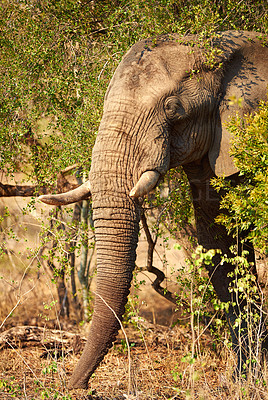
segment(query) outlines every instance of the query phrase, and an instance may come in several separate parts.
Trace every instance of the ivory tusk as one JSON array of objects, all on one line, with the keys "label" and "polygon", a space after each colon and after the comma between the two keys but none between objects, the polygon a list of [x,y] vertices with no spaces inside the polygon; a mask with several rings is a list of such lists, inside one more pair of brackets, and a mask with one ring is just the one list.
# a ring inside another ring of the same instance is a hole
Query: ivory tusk
[{"label": "ivory tusk", "polygon": [[154,170],[152,171],[147,171],[142,174],[139,180],[135,186],[132,189],[129,194],[129,196],[135,198],[142,197],[150,192],[156,185],[159,179],[160,175],[161,174]]},{"label": "ivory tusk", "polygon": [[62,205],[66,205],[80,201],[86,199],[91,196],[91,191],[90,182],[88,181],[83,184],[75,189],[69,191],[64,193],[58,194],[53,195],[53,194],[44,195],[40,195],[38,199],[47,204],[52,205],[60,206]]}]

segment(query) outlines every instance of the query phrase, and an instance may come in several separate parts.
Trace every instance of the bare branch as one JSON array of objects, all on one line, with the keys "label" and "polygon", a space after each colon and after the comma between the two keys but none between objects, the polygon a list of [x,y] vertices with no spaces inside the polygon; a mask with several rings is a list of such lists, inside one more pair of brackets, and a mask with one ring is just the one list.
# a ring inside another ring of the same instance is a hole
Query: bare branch
[{"label": "bare branch", "polygon": [[154,250],[157,240],[157,235],[155,239],[156,240],[153,240],[149,229],[145,215],[144,216],[144,212],[141,217],[142,224],[144,229],[148,244],[147,263],[147,271],[156,275],[156,279],[153,281],[152,286],[156,292],[174,304],[177,304],[176,297],[173,293],[166,289],[162,287],[161,286],[162,281],[163,282],[166,277],[164,273],[160,270],[157,268],[153,266],[153,254]]},{"label": "bare branch", "polygon": [[40,185],[16,185],[4,184],[0,182],[0,197],[31,197],[38,196],[51,193],[54,189],[58,193],[62,193],[76,188],[80,185],[71,183],[66,179],[65,175],[69,173],[73,169],[77,168],[77,164],[72,166],[68,167],[59,173],[57,177],[56,187],[50,187],[48,186],[40,187]]}]

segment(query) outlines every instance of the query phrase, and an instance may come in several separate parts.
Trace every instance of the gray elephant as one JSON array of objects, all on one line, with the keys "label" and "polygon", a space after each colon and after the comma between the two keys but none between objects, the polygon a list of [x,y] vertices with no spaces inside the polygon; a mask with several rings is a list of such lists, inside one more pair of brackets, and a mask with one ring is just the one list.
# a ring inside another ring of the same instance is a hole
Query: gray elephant
[{"label": "gray elephant", "polygon": [[[63,205],[92,196],[93,212],[97,250],[97,292],[90,333],[83,353],[70,381],[70,386],[76,388],[87,388],[88,380],[111,346],[120,328],[118,320],[122,317],[129,292],[135,263],[141,208],[140,199],[155,187],[163,175],[171,168],[182,165],[188,177],[191,186],[199,243],[208,249],[221,249],[223,253],[230,254],[229,248],[233,243],[233,238],[227,235],[224,228],[213,222],[219,211],[220,196],[210,185],[210,178],[217,176],[224,176],[235,184],[238,180],[238,172],[229,153],[230,136],[224,123],[233,112],[244,113],[254,111],[260,99],[266,99],[268,79],[268,47],[256,33],[230,31],[217,34],[207,52],[200,46],[197,35],[182,37],[174,34],[138,42],[127,53],[119,65],[110,83],[105,98],[103,115],[93,152],[89,181],[75,190],[63,194],[42,196],[41,200],[48,204]],[[226,302],[233,300],[228,289],[231,279],[228,274],[235,269],[233,265],[226,263],[216,268],[212,266],[208,268],[211,279],[220,300]],[[243,334],[244,345],[239,347],[237,338],[239,334],[234,323],[243,304],[233,304],[226,313],[234,346],[238,354],[238,370],[247,358],[247,335]],[[243,100],[241,108],[229,101],[231,95]],[[265,326],[263,322],[263,347],[268,349]],[[252,246],[248,243],[249,259],[255,261]],[[242,326],[246,332],[247,323],[244,319]],[[214,265],[219,264],[216,258]]]}]

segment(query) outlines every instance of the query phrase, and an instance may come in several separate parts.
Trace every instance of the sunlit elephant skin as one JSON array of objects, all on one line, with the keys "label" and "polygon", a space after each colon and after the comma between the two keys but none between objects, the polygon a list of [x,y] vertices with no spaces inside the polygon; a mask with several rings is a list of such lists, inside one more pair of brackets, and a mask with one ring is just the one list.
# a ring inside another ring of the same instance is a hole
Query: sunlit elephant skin
[{"label": "sunlit elephant skin", "polygon": [[[74,192],[67,200],[56,196],[41,196],[44,202],[62,204],[77,200],[81,198],[92,195],[97,251],[97,291],[93,318],[88,340],[80,360],[70,380],[70,387],[86,388],[90,377],[111,346],[117,334],[127,299],[135,263],[141,206],[140,198],[155,187],[162,176],[171,168],[182,165],[186,171],[192,190],[199,243],[208,249],[221,249],[223,253],[230,254],[229,249],[233,242],[222,227],[213,222],[218,213],[220,197],[210,185],[210,179],[215,176],[225,176],[235,184],[239,180],[238,172],[229,154],[230,136],[224,123],[235,111],[241,114],[254,111],[260,99],[266,99],[268,76],[268,48],[256,33],[242,32],[227,32],[219,34],[211,43],[208,58],[194,36],[181,37],[176,35],[168,35],[157,39],[140,41],[129,50],[118,67],[108,88],[105,98],[103,115],[93,152],[89,184]],[[233,265],[226,264],[208,268],[211,279],[219,298],[224,302],[232,300],[228,287],[231,279],[227,274],[235,269]],[[233,326],[241,305],[230,306],[226,314],[230,326],[234,347],[238,353],[238,370],[247,359],[247,334],[243,334],[243,350],[238,345],[238,330]],[[254,251],[248,244],[249,258],[254,263]],[[236,101],[230,102],[230,97],[243,100],[241,108]],[[212,49],[221,49],[214,52],[215,58],[211,59]],[[247,330],[247,322],[243,319],[242,326]],[[263,340],[263,347],[268,348],[267,340]],[[263,337],[267,334],[262,323]],[[220,260],[215,256],[214,265]]]}]

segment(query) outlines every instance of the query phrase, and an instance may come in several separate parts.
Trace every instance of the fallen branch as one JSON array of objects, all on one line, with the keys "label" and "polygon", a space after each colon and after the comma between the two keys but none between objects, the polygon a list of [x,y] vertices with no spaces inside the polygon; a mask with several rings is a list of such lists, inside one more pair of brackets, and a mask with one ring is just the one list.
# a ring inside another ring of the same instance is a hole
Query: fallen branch
[{"label": "fallen branch", "polygon": [[64,347],[65,350],[72,350],[76,353],[79,353],[84,346],[86,338],[76,334],[60,330],[48,329],[36,326],[18,326],[10,329],[1,333],[0,334],[0,350],[11,347],[13,348],[20,347],[20,348],[32,346],[40,346],[45,348],[46,350],[51,349],[61,349]]}]

